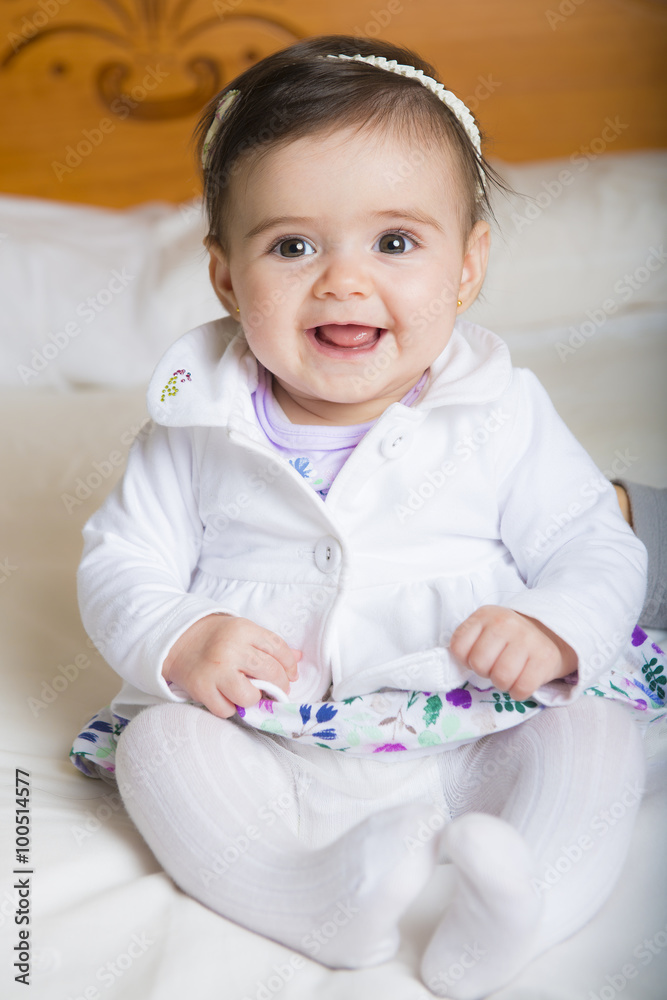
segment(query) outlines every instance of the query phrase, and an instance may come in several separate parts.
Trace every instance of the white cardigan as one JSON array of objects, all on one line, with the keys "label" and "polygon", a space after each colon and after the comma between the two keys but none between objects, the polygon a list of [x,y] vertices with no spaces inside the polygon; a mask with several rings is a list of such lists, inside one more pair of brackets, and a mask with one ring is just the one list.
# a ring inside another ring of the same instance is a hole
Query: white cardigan
[{"label": "white cardigan", "polygon": [[476,677],[447,650],[452,630],[482,604],[501,604],[539,620],[572,645],[580,660],[577,685],[554,681],[537,691],[537,700],[548,705],[566,704],[620,658],[642,607],[646,581],[646,551],[621,516],[613,488],[559,418],[540,383],[529,370],[512,368],[507,347],[493,332],[459,321],[447,347],[431,366],[429,378],[416,404],[392,403],[361,440],[335,480],[325,502],[268,443],[258,425],[250,395],[257,385],[257,363],[235,321],[227,317],[191,331],[174,344],[159,364],[149,387],[148,404],[153,423],[132,446],[124,478],[84,528],[85,547],[78,575],[80,610],[89,636],[126,683],[111,705],[116,713],[130,719],[146,705],[188,697],[161,677],[163,660],[178,637],[197,620],[216,611],[246,617],[275,632],[304,654],[289,699],[295,702],[340,699],[389,687],[413,690],[448,690]]}]

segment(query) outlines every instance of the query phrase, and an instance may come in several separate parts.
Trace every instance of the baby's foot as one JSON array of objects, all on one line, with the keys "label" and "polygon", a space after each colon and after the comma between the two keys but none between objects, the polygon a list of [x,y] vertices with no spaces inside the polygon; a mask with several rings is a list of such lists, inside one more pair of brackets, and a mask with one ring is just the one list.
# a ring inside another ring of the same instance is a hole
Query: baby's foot
[{"label": "baby's foot", "polygon": [[423,957],[421,969],[423,981],[436,995],[459,1000],[479,1000],[512,980],[535,956],[533,949],[543,903],[531,885],[533,862],[529,848],[518,832],[503,820],[483,814],[471,813],[460,817],[446,827],[442,837],[442,849],[457,868],[457,881],[454,898],[436,929]]},{"label": "baby's foot", "polygon": [[[437,863],[440,834],[425,842],[417,839],[419,830],[433,818],[433,808],[411,804],[392,808],[371,816],[326,849],[328,854],[327,875],[336,885],[335,901],[313,918],[313,930],[301,941],[303,952],[332,968],[356,968],[374,965],[388,960],[395,954],[399,943],[398,921],[429,879]],[[331,885],[322,887],[327,896],[332,897]]]}]

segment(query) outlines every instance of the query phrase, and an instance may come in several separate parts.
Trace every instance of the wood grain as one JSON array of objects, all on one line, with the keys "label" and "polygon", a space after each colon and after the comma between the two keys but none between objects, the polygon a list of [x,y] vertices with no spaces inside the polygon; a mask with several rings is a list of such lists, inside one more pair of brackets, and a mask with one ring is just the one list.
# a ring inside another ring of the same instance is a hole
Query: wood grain
[{"label": "wood grain", "polygon": [[155,199],[180,202],[198,194],[198,181],[189,142],[199,109],[225,82],[255,61],[301,37],[324,33],[364,34],[412,47],[437,66],[441,80],[467,102],[491,139],[486,151],[509,162],[572,155],[591,147],[618,151],[667,146],[666,67],[667,14],[662,0],[502,0],[378,0],[370,4],[340,0],[335,5],[296,0],[0,0],[0,187],[7,192],[118,207]]}]

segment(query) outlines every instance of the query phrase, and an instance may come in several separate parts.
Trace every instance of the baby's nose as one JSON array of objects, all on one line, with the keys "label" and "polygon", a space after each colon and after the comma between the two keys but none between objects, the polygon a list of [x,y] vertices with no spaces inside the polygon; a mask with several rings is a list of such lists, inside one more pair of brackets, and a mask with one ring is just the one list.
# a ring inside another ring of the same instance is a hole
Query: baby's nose
[{"label": "baby's nose", "polygon": [[318,297],[334,297],[338,299],[346,299],[352,296],[369,297],[373,291],[373,285],[368,270],[356,256],[337,255],[328,260],[315,281],[312,292]]}]

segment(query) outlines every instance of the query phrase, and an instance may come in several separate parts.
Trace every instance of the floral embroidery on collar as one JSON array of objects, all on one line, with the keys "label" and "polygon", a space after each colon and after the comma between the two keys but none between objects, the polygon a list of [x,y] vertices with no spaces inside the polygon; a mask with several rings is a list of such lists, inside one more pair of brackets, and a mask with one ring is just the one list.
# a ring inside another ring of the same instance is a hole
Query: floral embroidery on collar
[{"label": "floral embroidery on collar", "polygon": [[165,401],[166,396],[173,396],[177,394],[179,390],[177,385],[178,381],[182,382],[191,381],[191,374],[184,369],[181,369],[174,372],[162,391],[161,402]]}]

